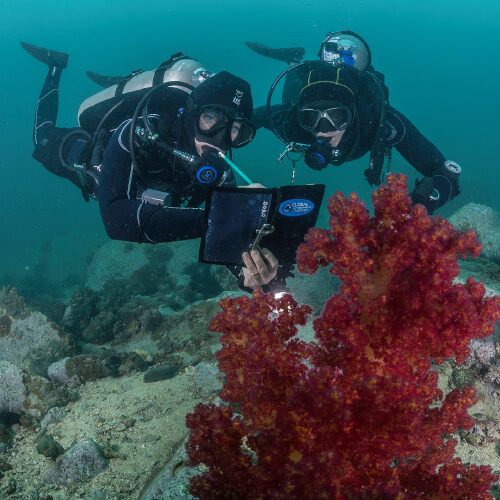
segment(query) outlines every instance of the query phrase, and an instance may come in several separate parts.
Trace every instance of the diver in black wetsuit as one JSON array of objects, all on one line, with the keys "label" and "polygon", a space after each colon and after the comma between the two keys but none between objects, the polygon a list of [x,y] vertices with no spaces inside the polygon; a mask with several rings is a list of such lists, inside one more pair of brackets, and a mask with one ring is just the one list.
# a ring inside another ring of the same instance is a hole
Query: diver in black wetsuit
[{"label": "diver in black wetsuit", "polygon": [[417,182],[411,196],[414,203],[422,203],[430,214],[460,193],[458,179],[461,169],[457,163],[448,160],[431,142],[427,140],[405,116],[389,105],[388,92],[383,75],[371,67],[371,56],[369,48],[362,38],[350,31],[328,33],[319,50],[320,61],[308,61],[300,63],[305,51],[301,48],[283,49],[274,49],[252,42],[246,42],[249,47],[260,54],[287,62],[291,67],[281,74],[271,88],[268,103],[279,80],[285,77],[282,99],[283,104],[257,108],[252,116],[255,128],[265,127],[271,130],[286,144],[289,150],[303,153],[307,165],[317,170],[359,158],[370,152],[370,163],[364,174],[370,185],[380,185],[385,155],[390,157],[390,151],[393,146],[424,178]]},{"label": "diver in black wetsuit", "polygon": [[[221,72],[206,79],[189,93],[177,87],[163,99],[157,113],[146,111],[139,117],[135,112],[134,133],[131,133],[132,117],[128,116],[101,143],[103,151],[102,162],[85,171],[85,193],[98,198],[102,217],[107,233],[111,238],[142,243],[155,243],[202,237],[204,229],[204,209],[197,208],[205,201],[208,185],[236,185],[232,169],[224,159],[225,154],[248,143],[254,138],[255,130],[250,121],[253,105],[250,87],[247,82],[227,72]],[[67,55],[22,42],[23,49],[48,66],[48,73],[36,107],[34,133],[35,150],[33,156],[50,171],[82,187],[81,175],[69,165],[68,154],[78,157],[90,142],[82,140],[69,141],[66,149],[63,142],[72,132],[81,130],[55,127],[58,108],[58,89],[61,73],[67,64]],[[240,286],[246,288],[267,285],[272,289],[279,266],[270,250],[262,249],[243,253],[244,266],[240,275]],[[83,139],[91,135],[89,131],[83,131]],[[241,269],[230,269],[236,277]]]}]

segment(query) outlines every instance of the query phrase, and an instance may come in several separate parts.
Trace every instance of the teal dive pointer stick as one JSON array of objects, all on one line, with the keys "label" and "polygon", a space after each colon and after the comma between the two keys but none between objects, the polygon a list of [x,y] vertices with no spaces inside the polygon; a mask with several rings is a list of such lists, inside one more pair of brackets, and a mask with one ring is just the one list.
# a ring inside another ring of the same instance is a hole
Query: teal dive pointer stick
[{"label": "teal dive pointer stick", "polygon": [[218,152],[218,156],[224,160],[240,177],[248,183],[251,184],[254,182],[240,170],[223,152],[219,151]]}]

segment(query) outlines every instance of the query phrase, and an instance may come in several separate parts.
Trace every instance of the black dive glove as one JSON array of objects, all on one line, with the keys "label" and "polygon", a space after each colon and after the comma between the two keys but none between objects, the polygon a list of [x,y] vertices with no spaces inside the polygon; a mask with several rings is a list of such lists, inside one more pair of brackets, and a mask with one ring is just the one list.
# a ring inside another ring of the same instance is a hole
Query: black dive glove
[{"label": "black dive glove", "polygon": [[429,214],[432,215],[432,214],[436,208],[436,199],[432,196],[434,189],[434,183],[432,177],[425,177],[421,180],[415,180],[415,187],[414,191],[410,194],[413,204],[421,204],[425,206]]},{"label": "black dive glove", "polygon": [[423,204],[431,216],[437,208],[442,206],[448,201],[456,196],[460,193],[458,182],[458,178],[462,168],[456,163],[452,161],[447,161],[430,177],[424,177],[421,181],[416,180],[414,191],[410,194],[413,204]]}]

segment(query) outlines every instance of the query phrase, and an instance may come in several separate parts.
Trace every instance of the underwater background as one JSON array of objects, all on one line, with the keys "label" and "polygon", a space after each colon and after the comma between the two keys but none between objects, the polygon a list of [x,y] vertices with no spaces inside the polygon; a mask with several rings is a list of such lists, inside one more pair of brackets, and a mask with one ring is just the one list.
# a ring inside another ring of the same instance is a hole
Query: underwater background
[{"label": "underwater background", "polygon": [[[306,48],[306,58],[314,59],[326,32],[347,29],[358,32],[371,46],[373,67],[385,74],[392,105],[405,114],[447,157],[462,165],[461,195],[440,211],[446,216],[468,202],[484,203],[499,211],[498,120],[500,108],[498,97],[498,60],[500,5],[496,0],[396,1],[287,0],[235,2],[221,0],[185,2],[166,1],[88,0],[84,2],[5,0],[2,4],[0,43],[2,59],[0,138],[2,184],[0,232],[3,236],[0,263],[0,275],[19,276],[32,269],[48,240],[75,232],[75,245],[99,243],[106,239],[96,202],[85,203],[77,189],[68,182],[49,173],[31,157],[34,108],[45,76],[45,67],[22,50],[18,42],[25,41],[70,54],[69,65],[62,75],[58,126],[74,126],[81,101],[100,89],[85,75],[85,69],[104,74],[125,74],[137,68],[153,69],[175,52],[182,51],[201,61],[211,71],[229,70],[251,82],[255,105],[264,103],[271,83],[285,67],[284,63],[257,55],[244,46],[244,41],[256,41],[275,47],[302,46]],[[255,181],[271,186],[289,183],[291,172],[290,164],[277,165],[276,159],[284,147],[268,130],[261,130],[251,145],[237,152],[236,163]],[[339,189],[345,192],[358,191],[363,199],[369,200],[370,189],[363,176],[368,156],[322,173],[313,171],[300,162],[295,183],[327,183],[327,196]],[[415,176],[414,170],[394,152],[393,170],[410,174],[410,186]],[[70,266],[72,237],[60,257]]]},{"label": "underwater background", "polygon": [[[86,69],[105,75],[124,75],[138,69],[151,70],[181,50],[213,72],[228,70],[251,82],[255,108],[265,103],[270,86],[287,65],[252,52],[243,42],[253,40],[276,48],[304,46],[307,59],[315,59],[327,31],[352,30],[369,42],[374,68],[385,74],[391,105],[408,117],[446,156],[462,165],[461,194],[440,210],[461,232],[474,227],[484,248],[480,258],[461,260],[459,277],[453,264],[440,270],[457,289],[470,275],[483,282],[490,297],[500,293],[500,222],[498,61],[500,6],[499,0],[424,0],[403,2],[399,0],[256,0],[245,2],[218,0],[188,2],[111,0],[76,2],[65,0],[3,0],[0,12],[0,46],[2,61],[0,130],[2,187],[0,210],[0,499],[157,500],[193,498],[188,492],[189,478],[204,470],[188,465],[184,443],[188,433],[186,417],[199,402],[219,402],[225,371],[214,355],[221,348],[220,331],[209,331],[209,323],[220,310],[220,297],[247,300],[225,268],[197,263],[199,240],[146,245],[110,240],[105,232],[96,201],[85,202],[76,186],[52,174],[31,157],[34,109],[46,74],[46,67],[28,55],[18,43],[22,41],[71,54],[61,79],[58,127],[76,127],[79,103],[101,89],[86,76]],[[446,393],[474,385],[479,402],[469,409],[475,420],[473,429],[458,431],[456,453],[465,463],[491,466],[500,477],[500,324],[492,335],[471,341],[471,355],[459,367],[452,357],[437,367],[439,389]],[[290,184],[292,163],[275,161],[285,147],[270,131],[260,130],[252,144],[235,152],[235,163],[253,180],[269,187]],[[368,164],[368,155],[356,161],[317,172],[298,162],[295,184],[324,183],[327,187],[318,225],[328,227],[327,200],[335,191],[356,192],[370,205],[371,189],[362,175]],[[333,294],[339,292],[339,281],[323,269],[314,276],[297,273],[287,284],[298,303],[312,306],[312,317],[317,317]],[[432,275],[440,247],[431,245],[420,254],[428,241],[417,232],[414,252],[427,265],[426,286],[413,288],[410,295],[433,307],[432,288],[438,297],[447,297]],[[418,174],[394,149],[392,171],[407,174],[411,190]],[[315,334],[311,320],[300,329],[297,337],[310,342]],[[462,306],[448,307],[458,332],[463,321]],[[458,341],[487,332],[476,326],[457,336]],[[413,338],[395,359],[417,350]],[[403,313],[393,315],[398,329]],[[500,484],[491,491],[500,500]],[[440,338],[437,347],[449,345]]]}]

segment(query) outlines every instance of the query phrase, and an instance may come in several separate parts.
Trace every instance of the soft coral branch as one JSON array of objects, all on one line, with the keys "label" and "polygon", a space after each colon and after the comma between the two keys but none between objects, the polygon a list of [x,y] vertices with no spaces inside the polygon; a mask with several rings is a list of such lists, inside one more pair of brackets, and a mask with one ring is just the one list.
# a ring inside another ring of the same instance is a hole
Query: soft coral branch
[{"label": "soft coral branch", "polygon": [[323,265],[342,280],[341,290],[326,302],[323,312],[313,323],[317,341],[307,344],[296,339],[297,325],[304,325],[311,311],[308,306],[299,306],[289,294],[279,298],[257,291],[252,298],[242,297],[220,301],[222,309],[212,321],[211,329],[222,333],[222,348],[216,356],[227,380],[221,398],[237,408],[240,416],[235,417],[230,406],[199,405],[187,421],[191,434],[187,447],[192,464],[206,463],[210,470],[192,481],[192,493],[202,498],[339,498],[491,498],[488,491],[495,477],[489,467],[466,466],[453,456],[456,442],[448,437],[461,428],[471,428],[473,421],[466,411],[476,402],[473,388],[450,392],[444,399],[430,362],[439,363],[452,356],[460,364],[469,354],[469,340],[490,335],[500,314],[499,297],[484,298],[484,287],[470,278],[465,285],[452,283],[459,272],[457,256],[478,255],[481,249],[472,232],[460,234],[445,220],[428,216],[423,207],[411,205],[404,176],[393,176],[373,194],[374,217],[354,194],[347,198],[339,192],[329,200],[330,230],[312,229],[297,254],[298,269],[312,273]]}]

